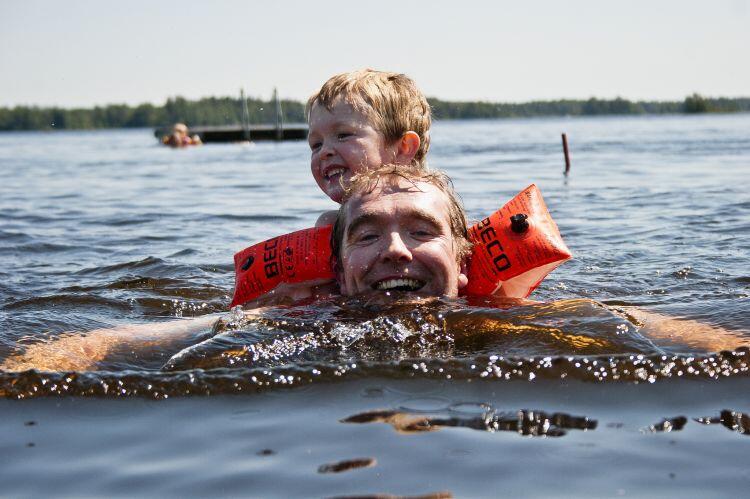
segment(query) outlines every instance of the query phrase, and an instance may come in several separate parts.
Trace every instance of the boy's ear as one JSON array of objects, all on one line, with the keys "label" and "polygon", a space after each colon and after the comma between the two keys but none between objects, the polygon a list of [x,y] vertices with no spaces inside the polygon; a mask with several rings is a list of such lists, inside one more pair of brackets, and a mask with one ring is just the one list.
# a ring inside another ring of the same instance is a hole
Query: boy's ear
[{"label": "boy's ear", "polygon": [[418,134],[413,131],[406,131],[399,140],[398,138],[395,162],[401,164],[407,164],[411,163],[420,147],[421,141]]}]

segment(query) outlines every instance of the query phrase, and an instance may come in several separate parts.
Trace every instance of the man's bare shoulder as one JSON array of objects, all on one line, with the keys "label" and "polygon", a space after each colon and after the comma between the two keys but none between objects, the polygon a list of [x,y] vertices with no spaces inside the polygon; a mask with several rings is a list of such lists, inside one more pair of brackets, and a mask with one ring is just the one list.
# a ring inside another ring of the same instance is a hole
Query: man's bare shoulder
[{"label": "man's bare shoulder", "polygon": [[335,223],[338,213],[337,211],[326,211],[321,214],[318,218],[315,224],[315,227],[322,227],[332,225]]}]

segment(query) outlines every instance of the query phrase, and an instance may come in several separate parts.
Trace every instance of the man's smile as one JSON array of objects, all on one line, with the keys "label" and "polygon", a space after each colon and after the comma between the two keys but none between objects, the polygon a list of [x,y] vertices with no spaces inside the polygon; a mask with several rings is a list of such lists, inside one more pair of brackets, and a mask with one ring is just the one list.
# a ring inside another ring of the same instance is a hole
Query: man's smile
[{"label": "man's smile", "polygon": [[411,291],[417,291],[423,287],[426,283],[417,279],[409,278],[386,278],[373,283],[372,288],[376,290],[382,290]]}]

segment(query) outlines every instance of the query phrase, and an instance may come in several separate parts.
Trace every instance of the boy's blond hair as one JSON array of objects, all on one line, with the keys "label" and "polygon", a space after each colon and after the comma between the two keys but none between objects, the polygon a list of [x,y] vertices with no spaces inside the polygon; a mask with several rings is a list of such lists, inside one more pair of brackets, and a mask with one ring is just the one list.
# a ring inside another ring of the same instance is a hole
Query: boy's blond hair
[{"label": "boy's blond hair", "polygon": [[372,121],[375,128],[382,133],[388,143],[398,140],[408,131],[413,131],[419,136],[420,146],[414,158],[414,165],[425,166],[430,141],[429,132],[431,124],[431,111],[428,102],[413,80],[403,74],[366,69],[335,75],[325,82],[321,89],[309,98],[306,109],[308,121],[314,104],[322,105],[331,112],[336,99],[340,97],[355,109],[363,113]]}]

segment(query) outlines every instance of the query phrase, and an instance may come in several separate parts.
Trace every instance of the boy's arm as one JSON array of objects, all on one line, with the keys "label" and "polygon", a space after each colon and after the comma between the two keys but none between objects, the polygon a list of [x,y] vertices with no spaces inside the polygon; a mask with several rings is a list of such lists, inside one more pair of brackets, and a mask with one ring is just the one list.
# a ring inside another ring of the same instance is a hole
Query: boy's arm
[{"label": "boy's arm", "polygon": [[711,352],[726,350],[733,350],[742,346],[749,346],[750,338],[737,331],[733,331],[688,319],[680,319],[640,309],[636,307],[621,307],[622,310],[641,326],[641,332],[646,336],[665,346],[684,345],[697,350],[705,350]]},{"label": "boy's arm", "polygon": [[[28,346],[23,353],[10,356],[0,364],[0,370],[17,371],[32,369],[47,371],[90,370],[116,349],[129,348],[134,356],[157,346],[164,347],[189,339],[199,332],[213,326],[223,314],[211,314],[199,317],[152,324],[127,325],[111,328],[93,330],[86,333],[75,332],[65,333],[53,339]],[[250,316],[258,314],[258,310],[245,312]]]},{"label": "boy's arm", "polygon": [[313,298],[320,299],[341,294],[339,288],[335,280],[327,279],[316,279],[297,283],[281,283],[269,292],[243,304],[243,307],[249,309],[279,305],[286,305],[299,301]]}]

